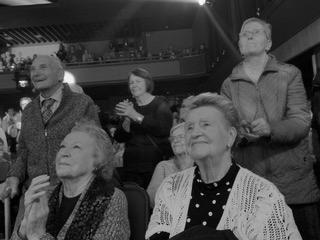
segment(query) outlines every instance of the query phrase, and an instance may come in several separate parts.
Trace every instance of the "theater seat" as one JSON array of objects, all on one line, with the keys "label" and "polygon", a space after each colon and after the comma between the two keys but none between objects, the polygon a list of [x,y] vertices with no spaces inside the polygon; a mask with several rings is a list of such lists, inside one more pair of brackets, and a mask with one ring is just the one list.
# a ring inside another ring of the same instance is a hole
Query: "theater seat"
[{"label": "theater seat", "polygon": [[150,215],[149,201],[149,197],[146,191],[135,183],[124,183],[123,187],[121,188],[125,194],[128,202],[128,212],[130,224],[131,235],[130,240],[145,240],[145,232],[146,232]]}]

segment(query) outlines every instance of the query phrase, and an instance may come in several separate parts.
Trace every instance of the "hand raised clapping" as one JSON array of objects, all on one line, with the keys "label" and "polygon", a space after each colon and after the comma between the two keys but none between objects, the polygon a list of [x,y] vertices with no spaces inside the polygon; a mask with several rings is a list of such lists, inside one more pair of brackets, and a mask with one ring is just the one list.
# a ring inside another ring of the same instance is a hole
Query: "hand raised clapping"
[{"label": "hand raised clapping", "polygon": [[49,181],[49,176],[45,175],[40,175],[32,180],[31,184],[29,188],[25,194],[25,202],[24,200],[25,210],[24,217],[19,230],[20,235],[29,239],[39,239],[46,231],[45,226],[46,228],[46,223],[49,211],[48,205],[47,190],[50,184]]},{"label": "hand raised clapping", "polygon": [[137,115],[137,113],[133,106],[133,103],[127,100],[125,100],[123,101],[118,103],[115,108],[115,113],[119,116],[128,117],[132,119]]}]

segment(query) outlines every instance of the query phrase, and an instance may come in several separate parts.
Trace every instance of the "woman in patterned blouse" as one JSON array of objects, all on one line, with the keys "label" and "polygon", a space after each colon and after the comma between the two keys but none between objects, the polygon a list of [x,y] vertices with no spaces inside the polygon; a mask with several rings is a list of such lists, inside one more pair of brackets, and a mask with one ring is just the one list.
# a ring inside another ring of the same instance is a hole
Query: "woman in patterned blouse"
[{"label": "woman in patterned blouse", "polygon": [[127,210],[127,203],[124,193],[120,190],[115,188],[111,180],[112,172],[113,149],[109,138],[103,130],[89,122],[84,121],[77,124],[61,143],[56,159],[56,171],[61,183],[53,191],[48,200],[49,175],[41,175],[33,179],[30,186],[25,195],[25,208],[24,217],[19,228],[18,232],[13,233],[12,239],[44,240],[55,239],[74,239],[89,240],[93,239],[97,240],[104,239],[124,240],[129,239],[130,234]]},{"label": "woman in patterned blouse", "polygon": [[185,128],[185,134],[187,150],[195,162],[195,166],[186,170],[171,175],[163,181],[156,194],[155,205],[146,235],[146,238],[161,240],[171,238],[175,240],[234,239],[247,240],[260,239],[269,240],[302,239],[293,220],[292,212],[286,204],[283,196],[272,183],[264,179],[234,163],[232,159],[231,149],[237,137],[238,119],[237,113],[232,104],[227,98],[216,94],[205,93],[197,96],[193,99],[186,117]]}]

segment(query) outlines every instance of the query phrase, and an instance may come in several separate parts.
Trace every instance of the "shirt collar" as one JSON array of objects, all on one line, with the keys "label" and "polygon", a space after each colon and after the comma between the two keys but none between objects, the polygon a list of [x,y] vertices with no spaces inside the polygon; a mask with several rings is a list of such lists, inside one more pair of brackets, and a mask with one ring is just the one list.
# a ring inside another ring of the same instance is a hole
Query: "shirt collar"
[{"label": "shirt collar", "polygon": [[[250,80],[244,71],[243,64],[243,62],[241,62],[234,68],[229,78],[232,80],[240,80],[238,79],[245,80]],[[279,71],[279,64],[274,55],[268,54],[269,58],[265,67],[263,74],[267,72],[275,72]]]},{"label": "shirt collar", "polygon": [[[62,84],[55,92],[52,96],[48,97],[54,99],[57,103],[61,102],[62,98],[62,94],[63,86]],[[43,101],[49,98],[44,98],[40,93],[40,102],[42,106]]]}]

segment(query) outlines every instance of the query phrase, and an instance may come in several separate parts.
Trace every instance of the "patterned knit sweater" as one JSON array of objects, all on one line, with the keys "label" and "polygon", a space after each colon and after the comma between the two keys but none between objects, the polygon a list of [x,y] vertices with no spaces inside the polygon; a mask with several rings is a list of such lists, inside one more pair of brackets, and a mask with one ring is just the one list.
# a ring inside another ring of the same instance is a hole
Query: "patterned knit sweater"
[{"label": "patterned knit sweater", "polygon": [[58,180],[56,175],[55,166],[55,158],[59,148],[60,144],[64,138],[70,131],[76,122],[82,118],[92,119],[99,123],[99,120],[96,107],[91,98],[84,94],[72,92],[66,83],[63,88],[61,103],[48,122],[46,126],[43,125],[39,96],[29,103],[25,109],[22,116],[22,127],[19,142],[18,156],[16,161],[13,164],[9,172],[8,176],[14,176],[19,178],[20,183],[25,183],[27,187],[34,177],[44,174],[48,174],[52,185],[57,184]]},{"label": "patterned knit sweater", "polygon": [[[225,230],[230,229],[239,240],[252,240],[256,239],[263,240],[302,240],[295,223],[290,209],[287,205],[283,196],[273,184],[244,168],[240,168],[235,180],[222,216],[216,230]],[[194,167],[169,176],[164,180],[156,194],[155,206],[146,234],[146,239],[158,232],[165,232],[170,234],[170,238],[184,231],[191,197],[193,179],[195,167]]]}]

